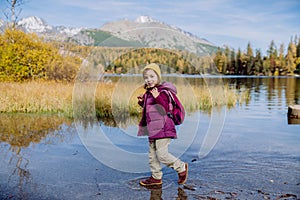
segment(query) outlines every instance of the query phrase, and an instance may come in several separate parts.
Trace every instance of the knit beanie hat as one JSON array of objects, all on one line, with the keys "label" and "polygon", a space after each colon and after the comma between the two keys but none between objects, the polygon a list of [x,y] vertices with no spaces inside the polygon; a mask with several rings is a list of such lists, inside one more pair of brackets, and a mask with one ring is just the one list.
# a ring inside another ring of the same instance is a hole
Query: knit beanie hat
[{"label": "knit beanie hat", "polygon": [[157,64],[153,63],[146,65],[143,70],[143,74],[146,69],[152,69],[157,75],[160,82],[161,80],[161,72],[160,68]]}]

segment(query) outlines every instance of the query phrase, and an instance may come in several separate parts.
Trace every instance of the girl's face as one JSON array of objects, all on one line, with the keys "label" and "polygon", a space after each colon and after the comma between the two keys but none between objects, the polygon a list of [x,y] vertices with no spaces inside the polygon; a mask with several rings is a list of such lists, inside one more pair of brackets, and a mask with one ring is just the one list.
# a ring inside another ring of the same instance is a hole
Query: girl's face
[{"label": "girl's face", "polygon": [[148,87],[153,87],[159,83],[158,77],[154,70],[150,69],[146,70],[145,70],[143,74],[143,76],[145,83]]}]

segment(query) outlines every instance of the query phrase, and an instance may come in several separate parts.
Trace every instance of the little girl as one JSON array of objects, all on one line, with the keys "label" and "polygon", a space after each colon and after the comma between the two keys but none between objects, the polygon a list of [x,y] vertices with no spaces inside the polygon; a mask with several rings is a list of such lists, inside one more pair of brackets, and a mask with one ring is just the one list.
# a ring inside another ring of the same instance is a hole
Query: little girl
[{"label": "little girl", "polygon": [[188,164],[183,162],[168,152],[168,147],[172,139],[177,138],[174,121],[166,114],[169,112],[169,97],[165,90],[169,90],[177,93],[176,87],[172,83],[166,82],[161,82],[161,72],[159,66],[152,62],[143,69],[143,76],[145,83],[146,92],[138,97],[138,104],[143,107],[142,118],[139,124],[138,136],[148,135],[149,143],[149,163],[152,176],[144,180],[140,181],[140,185],[145,186],[162,185],[162,178],[161,163],[176,170],[178,174],[178,184],[183,184],[186,182],[188,174]]}]

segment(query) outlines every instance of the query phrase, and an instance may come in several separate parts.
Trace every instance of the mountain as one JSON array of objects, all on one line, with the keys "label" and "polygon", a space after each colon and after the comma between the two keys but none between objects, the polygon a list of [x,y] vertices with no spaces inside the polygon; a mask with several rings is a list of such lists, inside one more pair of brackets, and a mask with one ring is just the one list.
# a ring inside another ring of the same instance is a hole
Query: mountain
[{"label": "mountain", "polygon": [[186,50],[196,53],[210,52],[218,48],[210,42],[204,39],[200,39],[192,34],[174,26],[171,26],[162,22],[155,20],[148,16],[139,16],[135,21],[131,21],[126,19],[118,21],[106,23],[99,29],[105,32],[108,32],[114,36],[122,39],[128,41],[135,41],[149,47],[177,49]]},{"label": "mountain", "polygon": [[37,17],[33,16],[32,17],[24,18],[19,21],[18,21],[17,25],[20,27],[21,27],[28,32],[44,33],[45,32],[51,32],[55,29],[53,27],[48,25],[45,21]]},{"label": "mountain", "polygon": [[[76,28],[60,26],[51,26],[44,20],[35,16],[20,19],[17,23],[17,26],[26,32],[34,32],[48,40],[70,41],[82,45],[98,46],[129,47],[147,47],[162,48],[186,50],[196,53],[201,53],[214,51],[218,48],[207,40],[199,38],[198,37],[175,26],[169,25],[154,19],[149,16],[140,16],[135,20],[133,21],[125,19],[104,24],[103,26],[97,29],[85,28]],[[5,22],[0,21],[0,30],[4,30]]]},{"label": "mountain", "polygon": [[79,33],[84,28],[73,28],[61,26],[53,26],[49,25],[42,19],[35,16],[31,16],[31,17],[20,19],[22,20],[18,21],[17,25],[27,32],[34,32],[40,34],[48,34],[49,36],[54,35],[59,35],[63,38],[71,37]]}]

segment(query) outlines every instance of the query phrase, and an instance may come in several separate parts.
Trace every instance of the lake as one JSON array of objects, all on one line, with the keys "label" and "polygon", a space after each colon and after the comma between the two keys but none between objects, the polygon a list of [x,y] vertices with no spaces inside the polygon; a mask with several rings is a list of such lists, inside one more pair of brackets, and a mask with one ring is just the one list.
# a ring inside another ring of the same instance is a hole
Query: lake
[{"label": "lake", "polygon": [[[300,123],[298,119],[288,119],[287,112],[289,105],[300,104],[300,77],[236,77],[232,76],[222,78],[222,83],[238,92],[249,91],[250,98],[245,102],[237,102],[235,106],[230,108],[214,108],[209,112],[199,112],[188,113],[184,124],[177,127],[178,139],[173,141],[170,146],[170,151],[185,161],[189,163],[189,177],[185,186],[178,186],[176,172],[164,167],[163,188],[150,190],[140,187],[137,181],[150,175],[148,167],[147,148],[147,138],[136,137],[136,123],[139,119],[131,119],[125,125],[110,121],[88,122],[84,123],[80,121],[67,119],[61,116],[25,114],[0,114],[0,199],[161,199],[277,199],[300,199]],[[220,77],[204,77],[186,76],[186,81],[192,85],[219,83]]]}]

